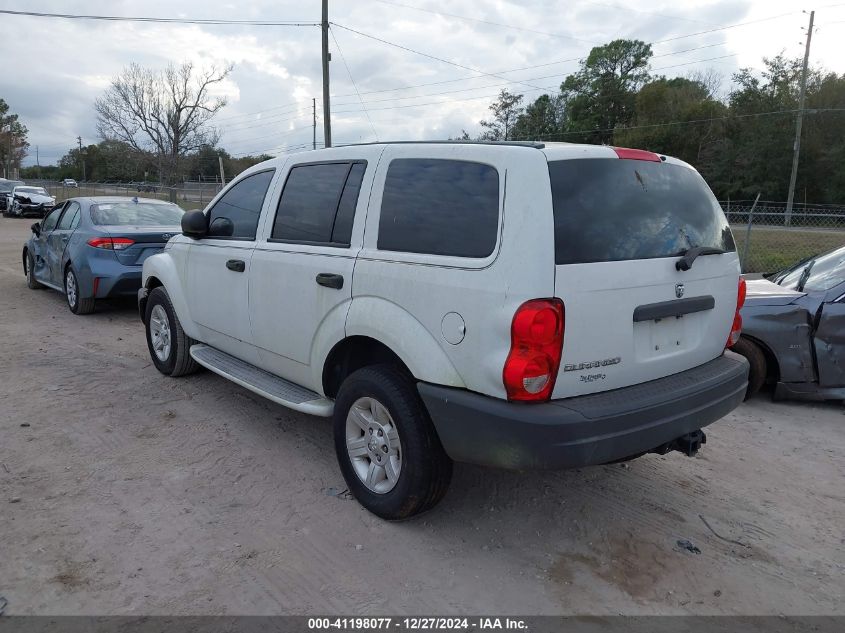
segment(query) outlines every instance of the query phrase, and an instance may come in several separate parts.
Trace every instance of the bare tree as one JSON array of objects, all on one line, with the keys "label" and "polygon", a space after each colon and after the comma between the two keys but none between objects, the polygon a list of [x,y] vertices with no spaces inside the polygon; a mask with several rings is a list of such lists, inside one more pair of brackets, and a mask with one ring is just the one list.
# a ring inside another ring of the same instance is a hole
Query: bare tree
[{"label": "bare tree", "polygon": [[210,123],[216,113],[226,105],[226,98],[212,98],[209,93],[212,86],[223,81],[234,68],[231,64],[222,69],[214,67],[197,71],[191,62],[187,62],[177,66],[171,64],[162,71],[144,68],[133,62],[114,79],[105,94],[95,102],[98,122],[98,131],[104,140],[120,140],[138,151],[154,155],[158,162],[161,184],[174,184],[178,176],[180,164],[184,157],[205,145],[215,145],[220,136]]}]

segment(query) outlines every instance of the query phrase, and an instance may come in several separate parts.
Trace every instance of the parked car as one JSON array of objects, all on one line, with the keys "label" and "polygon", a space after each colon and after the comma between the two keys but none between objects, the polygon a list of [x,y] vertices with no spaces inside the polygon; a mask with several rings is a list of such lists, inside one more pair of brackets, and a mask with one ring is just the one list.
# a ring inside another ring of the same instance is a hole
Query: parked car
[{"label": "parked car", "polygon": [[0,211],[4,211],[4,216],[8,217],[5,212],[7,211],[8,202],[12,189],[17,186],[25,184],[21,181],[9,180],[0,177]]},{"label": "parked car", "polygon": [[5,193],[4,217],[23,217],[27,216],[44,217],[55,205],[56,199],[47,192],[43,187],[18,184]]},{"label": "parked car", "polygon": [[830,252],[807,259],[769,278],[747,281],[747,301],[741,312],[743,320],[742,338],[734,350],[748,358],[750,366],[748,396],[754,395],[767,381],[775,384],[774,397],[780,399],[805,399],[810,400],[845,399],[845,246]]},{"label": "parked car", "polygon": [[78,188],[78,184],[75,180],[71,179],[64,179],[61,184],[65,187],[70,188]]},{"label": "parked car", "polygon": [[739,406],[746,391],[748,364],[725,348],[739,339],[739,312],[744,294],[733,240],[724,214],[701,176],[685,162],[647,152],[587,144],[382,143],[320,150],[264,162],[242,173],[202,211],[188,212],[166,250],[145,260],[139,306],[153,363],[164,375],[183,376],[203,366],[273,401],[299,411],[333,418],[335,452],[348,488],[369,511],[388,519],[401,519],[430,508],[446,493],[454,461],[517,469],[581,467],[676,450],[692,456],[706,439],[701,429]]},{"label": "parked car", "polygon": [[136,184],[136,188],[138,192],[157,193],[160,189],[160,185],[155,183],[141,182]]},{"label": "parked car", "polygon": [[135,295],[141,284],[141,269],[145,259],[162,250],[170,237],[180,231],[180,221],[184,211],[176,205],[156,200],[120,197],[71,198],[49,213],[45,219],[32,225],[33,235],[23,248],[22,263],[29,288],[35,289],[46,286],[64,293],[71,311],[78,315],[93,312],[96,299]]}]

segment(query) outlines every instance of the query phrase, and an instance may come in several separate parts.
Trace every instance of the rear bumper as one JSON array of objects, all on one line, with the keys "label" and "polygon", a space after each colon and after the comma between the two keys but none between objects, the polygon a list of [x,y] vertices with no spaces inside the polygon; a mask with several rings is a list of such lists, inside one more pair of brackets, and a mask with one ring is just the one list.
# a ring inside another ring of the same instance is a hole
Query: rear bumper
[{"label": "rear bumper", "polygon": [[679,374],[617,390],[537,404],[509,402],[464,390],[423,383],[417,385],[448,455],[456,461],[513,469],[560,469],[606,463],[648,452],[681,436],[699,429],[723,417],[742,403],[747,385],[748,363],[743,357],[728,351],[717,359]]}]

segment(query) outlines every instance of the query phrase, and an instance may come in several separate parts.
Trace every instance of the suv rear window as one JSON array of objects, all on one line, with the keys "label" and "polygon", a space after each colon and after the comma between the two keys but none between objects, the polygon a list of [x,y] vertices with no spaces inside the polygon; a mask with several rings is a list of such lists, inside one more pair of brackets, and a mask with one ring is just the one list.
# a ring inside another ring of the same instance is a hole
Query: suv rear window
[{"label": "suv rear window", "polygon": [[697,172],[679,165],[627,159],[575,159],[549,162],[554,215],[556,264],[569,264],[644,259],[678,256],[692,247],[705,246],[734,252],[735,246],[724,213],[706,183]]},{"label": "suv rear window", "polygon": [[495,247],[497,239],[499,210],[499,179],[497,170],[492,166],[474,162],[437,159],[395,159],[390,164],[385,181],[379,224],[378,246],[380,250],[480,258],[489,256]]}]

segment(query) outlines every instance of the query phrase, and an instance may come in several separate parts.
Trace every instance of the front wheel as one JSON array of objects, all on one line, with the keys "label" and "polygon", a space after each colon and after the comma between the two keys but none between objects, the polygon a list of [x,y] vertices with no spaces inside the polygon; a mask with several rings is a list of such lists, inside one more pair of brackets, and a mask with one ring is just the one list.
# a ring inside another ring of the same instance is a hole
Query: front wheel
[{"label": "front wheel", "polygon": [[402,369],[387,364],[362,368],[353,373],[342,383],[335,404],[333,421],[335,449],[341,470],[348,487],[359,502],[369,511],[384,519],[399,520],[408,518],[434,507],[446,493],[451,479],[452,463],[442,446],[412,378]]},{"label": "front wheel", "polygon": [[65,292],[69,308],[74,314],[81,315],[93,313],[95,306],[95,298],[83,298],[81,295],[81,290],[79,285],[78,278],[72,267],[68,265],[65,275]]},{"label": "front wheel", "polygon": [[171,377],[177,377],[196,372],[199,366],[190,355],[190,347],[196,342],[186,335],[177,316],[167,293],[162,287],[157,287],[150,293],[147,303],[145,317],[147,344],[153,363],[160,372]]}]

